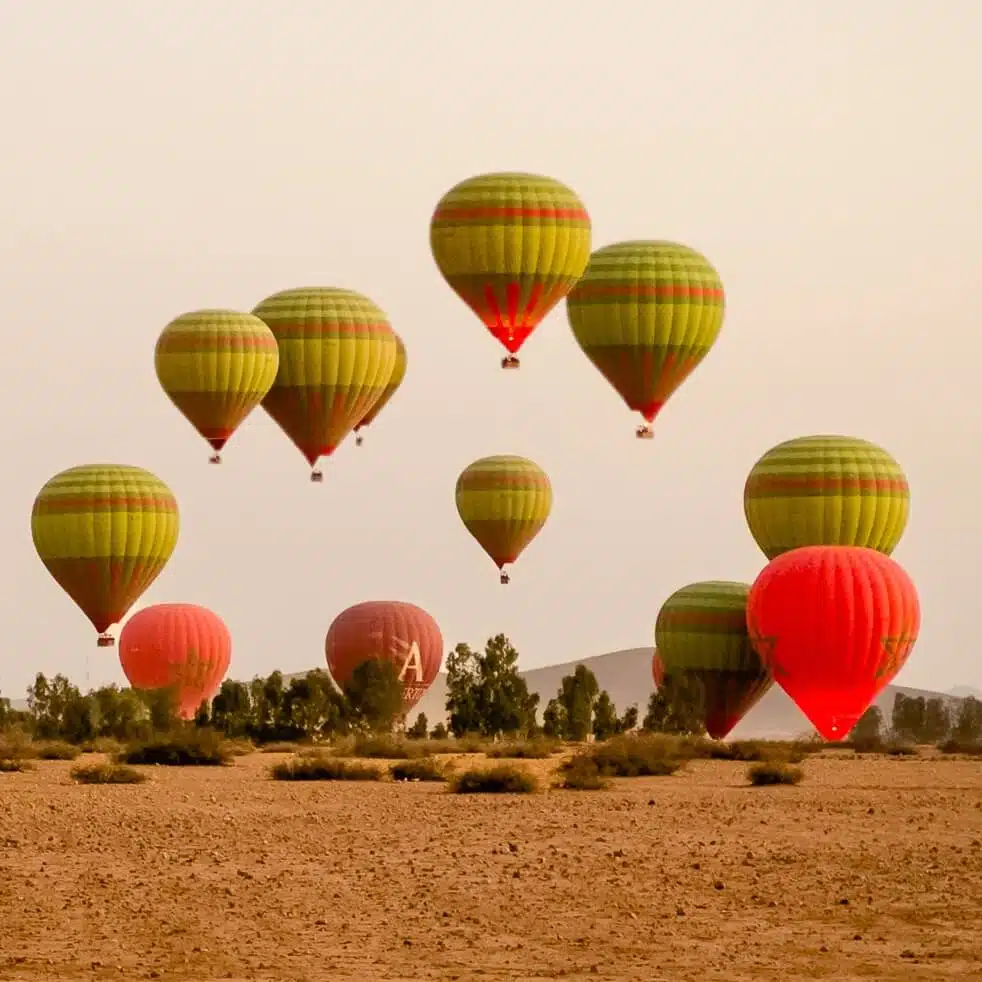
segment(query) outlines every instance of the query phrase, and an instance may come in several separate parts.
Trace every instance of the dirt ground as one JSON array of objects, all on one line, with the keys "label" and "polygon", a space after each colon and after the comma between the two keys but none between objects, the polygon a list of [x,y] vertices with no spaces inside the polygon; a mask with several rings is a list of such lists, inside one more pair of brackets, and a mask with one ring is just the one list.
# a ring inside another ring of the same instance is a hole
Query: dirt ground
[{"label": "dirt ground", "polygon": [[67,763],[47,762],[28,774],[0,774],[0,980],[127,979],[323,982],[330,980],[616,980],[620,982],[729,982],[982,979],[982,763],[968,761],[815,758],[805,762],[806,782],[795,788],[748,788],[741,763],[695,762],[675,777],[622,781],[606,792],[557,792],[526,796],[455,796],[434,785],[275,783],[265,773],[278,757],[256,753],[227,768],[152,768],[152,781],[140,786],[75,787]]}]

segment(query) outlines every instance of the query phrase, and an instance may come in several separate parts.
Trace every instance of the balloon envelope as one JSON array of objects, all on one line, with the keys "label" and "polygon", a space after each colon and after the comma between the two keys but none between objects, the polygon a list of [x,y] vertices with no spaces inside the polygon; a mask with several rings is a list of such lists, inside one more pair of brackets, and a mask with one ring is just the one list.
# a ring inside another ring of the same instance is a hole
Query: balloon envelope
[{"label": "balloon envelope", "polygon": [[149,471],[126,465],[101,464],[77,466],[57,474],[45,484],[35,499],[31,521],[33,541],[43,564],[101,634],[123,618],[133,604],[160,574],[175,548],[179,532],[178,504],[166,484]]},{"label": "balloon envelope", "polygon": [[591,227],[588,213],[576,193],[556,179],[527,173],[490,173],[469,178],[452,187],[439,202],[431,219],[430,244],[437,267],[454,292],[467,304],[508,352],[514,355],[545,316],[564,297],[585,269],[590,253]]},{"label": "balloon envelope", "polygon": [[262,404],[312,466],[320,456],[330,456],[348,434],[377,403],[388,384],[396,362],[397,342],[386,316],[372,300],[353,291],[333,288],[308,288],[282,291],[262,301],[252,312],[269,326],[279,345],[279,365],[276,378]]},{"label": "balloon envelope", "polygon": [[402,339],[396,334],[396,357],[392,374],[379,399],[354,428],[356,433],[371,424],[390,400],[402,383],[407,369],[407,353]]},{"label": "balloon envelope", "polygon": [[843,740],[867,708],[906,662],[918,635],[921,618],[917,592],[909,576],[894,560],[870,548],[843,546],[811,546],[788,551],[770,562],[752,586],[747,607],[748,627],[756,648],[771,668],[777,681],[826,740]]},{"label": "balloon envelope", "polygon": [[159,382],[171,401],[216,451],[220,451],[238,427],[267,394],[277,374],[279,355],[276,338],[263,321],[251,314],[227,310],[201,310],[184,314],[171,321],[162,332],[155,347],[155,366]]},{"label": "balloon envelope", "polygon": [[757,544],[770,560],[793,548],[812,545],[844,545],[869,547],[889,555],[899,542],[908,521],[909,491],[907,479],[899,464],[887,451],[865,440],[848,436],[817,435],[796,438],[774,446],[757,461],[747,479],[744,491],[744,509],[748,525]]},{"label": "balloon envelope", "polygon": [[350,679],[357,666],[370,659],[388,660],[396,666],[403,686],[403,706],[406,713],[417,704],[438,674],[443,658],[443,640],[438,624],[425,610],[410,603],[394,601],[372,601],[357,604],[341,612],[331,624],[325,640],[326,661],[332,678],[342,688]]},{"label": "balloon envelope", "polygon": [[192,604],[168,603],[145,608],[134,615],[123,628],[119,642],[119,656],[124,673],[133,688],[150,690],[164,688],[173,688],[178,713],[185,719],[192,719],[202,702],[210,700],[217,691],[228,670],[231,658],[231,637],[222,619],[206,608]]},{"label": "balloon envelope", "polygon": [[455,494],[458,513],[464,525],[499,568],[515,562],[521,553],[542,529],[551,511],[552,491],[548,475],[530,459],[512,455],[500,455],[482,458],[471,463],[458,477]]},{"label": "balloon envelope", "polygon": [[685,245],[661,241],[628,241],[606,246],[593,253],[586,271],[567,297],[567,316],[575,338],[584,353],[630,407],[650,423],[671,395],[703,360],[715,342],[723,324],[725,304],[724,287],[717,272],[705,257]]},{"label": "balloon envelope", "polygon": [[662,685],[665,673],[664,665],[657,648],[653,648],[652,659],[652,676],[654,685],[656,689]]},{"label": "balloon envelope", "polygon": [[678,590],[667,599],[659,612],[655,629],[657,649],[667,675],[685,673],[701,680],[705,695],[705,723],[708,734],[717,739],[724,738],[774,683],[773,676],[755,650],[748,635],[746,608],[749,584],[726,581],[705,581],[690,584]]}]

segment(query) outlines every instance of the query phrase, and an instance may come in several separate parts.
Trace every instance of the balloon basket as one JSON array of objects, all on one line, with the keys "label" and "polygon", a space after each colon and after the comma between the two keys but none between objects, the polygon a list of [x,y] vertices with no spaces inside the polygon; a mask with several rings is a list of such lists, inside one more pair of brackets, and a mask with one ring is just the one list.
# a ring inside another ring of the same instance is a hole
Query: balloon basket
[{"label": "balloon basket", "polygon": [[518,357],[510,355],[502,359],[501,364],[502,369],[510,370],[517,369],[521,366]]},{"label": "balloon basket", "polygon": [[115,647],[115,639],[110,634],[100,634],[97,639],[97,647],[102,648]]},{"label": "balloon basket", "polygon": [[363,443],[363,436],[356,434],[355,441],[355,445],[360,447]]},{"label": "balloon basket", "polygon": [[653,432],[651,428],[648,424],[642,424],[637,427],[636,432],[636,439],[649,440],[653,439]]},{"label": "balloon basket", "polygon": [[311,471],[310,480],[313,483],[323,483],[323,473],[318,470]]},{"label": "balloon basket", "polygon": [[500,574],[499,580],[502,585],[506,585],[510,583],[510,575],[506,572],[502,571]]},{"label": "balloon basket", "polygon": [[209,463],[213,465],[221,464],[222,460],[220,453],[216,453],[209,458]]}]

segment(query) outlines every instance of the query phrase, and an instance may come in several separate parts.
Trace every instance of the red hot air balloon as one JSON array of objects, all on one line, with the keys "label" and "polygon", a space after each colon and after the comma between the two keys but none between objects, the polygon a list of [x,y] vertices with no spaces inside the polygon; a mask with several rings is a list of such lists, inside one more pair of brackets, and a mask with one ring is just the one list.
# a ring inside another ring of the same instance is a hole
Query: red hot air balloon
[{"label": "red hot air balloon", "polygon": [[888,556],[869,548],[846,546],[807,546],[779,555],[760,573],[750,591],[747,608],[748,628],[755,647],[781,686],[827,741],[843,740],[866,709],[900,670],[914,646],[920,626],[920,607],[915,586],[903,568]]},{"label": "red hot air balloon", "polygon": [[657,647],[654,647],[652,654],[652,676],[655,688],[660,688],[664,680],[665,671],[664,664],[659,654]]},{"label": "red hot air balloon", "polygon": [[443,639],[438,625],[426,611],[410,603],[394,601],[371,601],[353,605],[337,616],[329,628],[325,642],[325,652],[329,670],[336,683],[343,687],[359,664],[371,659],[384,659],[392,662],[397,668],[403,687],[403,712],[409,712],[419,701],[439,672],[443,654]]},{"label": "red hot air balloon", "polygon": [[231,657],[231,637],[222,619],[206,608],[192,604],[168,603],[148,607],[135,614],[124,626],[119,639],[119,656],[124,673],[132,687],[145,690],[173,687],[179,714],[185,719],[191,719],[203,701],[210,700],[214,696],[227,672]]}]

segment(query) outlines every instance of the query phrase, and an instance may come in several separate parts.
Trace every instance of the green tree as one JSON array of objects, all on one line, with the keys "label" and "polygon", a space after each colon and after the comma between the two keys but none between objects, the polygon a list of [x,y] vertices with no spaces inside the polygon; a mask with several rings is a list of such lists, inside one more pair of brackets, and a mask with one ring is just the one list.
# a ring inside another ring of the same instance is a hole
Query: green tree
[{"label": "green tree", "polygon": [[474,731],[490,738],[506,734],[527,734],[535,730],[538,695],[529,692],[525,681],[517,671],[518,653],[502,633],[488,639],[483,653],[478,653],[465,644],[458,644],[447,658],[447,709],[451,731],[457,737]]},{"label": "green tree", "polygon": [[76,728],[81,725],[79,703],[82,697],[79,691],[64,675],[58,674],[49,681],[43,673],[38,673],[33,684],[27,689],[28,709],[35,735],[42,739],[65,738],[66,728]]},{"label": "green tree", "polygon": [[275,739],[312,738],[318,736],[332,736],[346,731],[348,724],[348,713],[344,698],[337,690],[327,672],[318,669],[292,679],[283,697],[282,721],[279,727],[281,735]]},{"label": "green tree", "polygon": [[545,736],[554,739],[568,739],[568,724],[565,709],[558,698],[551,698],[543,711],[543,724],[542,729]]},{"label": "green tree", "polygon": [[926,703],[924,697],[910,697],[898,692],[895,698],[891,715],[891,729],[894,735],[901,739],[915,743],[924,743]]},{"label": "green tree", "polygon": [[594,708],[594,703],[599,693],[599,686],[593,672],[583,664],[576,666],[573,673],[564,677],[561,682],[557,697],[565,713],[567,734],[568,740],[585,741],[592,731]]},{"label": "green tree", "polygon": [[250,732],[252,719],[251,688],[240,682],[229,680],[224,680],[212,702],[211,712],[212,726],[233,738],[242,738]]},{"label": "green tree", "polygon": [[428,721],[425,713],[419,713],[411,727],[407,729],[406,734],[409,739],[426,739],[428,732]]},{"label": "green tree", "polygon": [[939,697],[933,697],[925,701],[924,720],[924,727],[921,735],[924,743],[940,743],[948,737],[952,727],[950,713],[946,699]]},{"label": "green tree", "polygon": [[882,738],[883,716],[879,707],[874,704],[867,708],[855,725],[849,735],[849,739],[852,743],[871,746],[880,743]]},{"label": "green tree", "polygon": [[647,731],[683,735],[700,735],[704,734],[705,702],[704,689],[701,680],[695,675],[685,672],[666,674],[661,685],[651,694],[642,728]]},{"label": "green tree", "polygon": [[376,733],[391,732],[397,720],[402,716],[403,698],[403,689],[396,666],[386,659],[368,659],[357,666],[344,687],[344,693],[349,708],[351,721],[359,728]]},{"label": "green tree", "polygon": [[606,690],[602,690],[596,698],[593,709],[593,718],[592,725],[595,738],[601,741],[609,739],[622,731],[621,721],[617,714],[616,707]]},{"label": "green tree", "polygon": [[630,732],[637,728],[639,720],[639,711],[637,705],[632,705],[626,709],[619,723],[619,733],[625,733]]},{"label": "green tree", "polygon": [[429,735],[431,740],[444,740],[448,738],[448,731],[446,725],[441,722],[436,725],[431,731]]},{"label": "green tree", "polygon": [[952,736],[959,741],[967,743],[975,743],[982,740],[982,703],[976,697],[967,697],[960,702],[953,727]]}]

